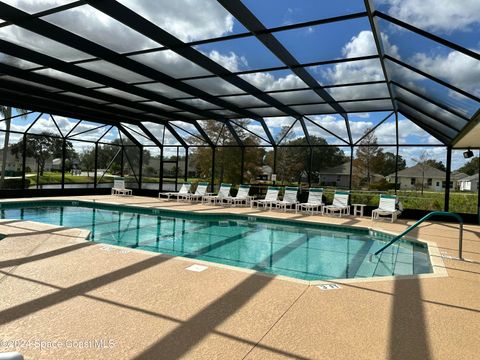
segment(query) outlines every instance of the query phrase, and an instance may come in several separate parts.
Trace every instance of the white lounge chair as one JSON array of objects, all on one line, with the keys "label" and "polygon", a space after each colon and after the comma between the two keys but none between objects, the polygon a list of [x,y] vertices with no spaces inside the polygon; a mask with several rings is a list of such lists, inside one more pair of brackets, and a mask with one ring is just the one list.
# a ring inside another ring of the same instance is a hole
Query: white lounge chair
[{"label": "white lounge chair", "polygon": [[224,198],[228,197],[232,186],[232,184],[226,183],[221,183],[218,194],[217,195],[209,194],[203,196],[201,200],[202,200],[202,204],[208,204],[212,203],[215,205],[218,203],[222,203]]},{"label": "white lounge chair", "polygon": [[332,215],[338,212],[340,217],[343,215],[350,215],[350,207],[348,203],[349,197],[349,192],[347,191],[336,191],[334,195],[334,197],[332,205],[327,205],[323,207],[325,215],[326,214],[330,214]]},{"label": "white lounge chair", "polygon": [[124,178],[119,177],[115,177],[117,178],[114,178],[114,182],[113,186],[111,190],[111,195],[120,196],[132,196],[132,189],[129,189],[125,188],[125,182]]},{"label": "white lounge chair", "polygon": [[191,183],[183,183],[181,186],[179,191],[177,192],[173,192],[159,193],[159,199],[163,198],[161,197],[166,197],[168,201],[172,197],[176,197],[177,199],[182,195],[189,194],[190,192],[191,187]]},{"label": "white lounge chair", "polygon": [[195,193],[188,193],[190,194],[181,195],[181,197],[187,200],[192,201],[199,201],[201,200],[203,196],[207,195],[207,190],[209,183],[207,182],[199,182],[196,189]]},{"label": "white lounge chair", "polygon": [[397,220],[397,216],[401,214],[401,211],[396,208],[397,197],[394,195],[388,195],[380,194],[380,200],[378,208],[372,211],[372,220],[376,220],[380,219],[380,216],[391,216],[391,221],[392,223]]},{"label": "white lounge chair", "polygon": [[306,203],[298,203],[296,207],[296,212],[304,210],[307,212],[310,211],[313,216],[315,211],[320,212],[318,213],[323,214],[323,205],[324,207],[323,198],[323,188],[310,188],[309,191],[308,198]]},{"label": "white lounge chair", "polygon": [[285,187],[285,190],[284,195],[282,200],[278,201],[277,200],[274,204],[278,209],[282,209],[286,212],[288,206],[292,210],[297,207],[296,206],[298,203],[297,197],[298,193],[298,187]]},{"label": "white lounge chair", "polygon": [[267,193],[264,199],[251,201],[251,208],[252,206],[252,209],[255,204],[257,208],[261,207],[265,208],[269,206],[271,210],[273,205],[273,204],[277,202],[280,188],[278,187],[269,186],[267,190]]},{"label": "white lounge chair", "polygon": [[236,196],[228,196],[224,198],[222,204],[227,205],[235,206],[237,205],[241,205],[246,204],[244,205],[249,206],[251,201],[253,197],[248,195],[251,187],[250,185],[240,185],[237,193]]}]

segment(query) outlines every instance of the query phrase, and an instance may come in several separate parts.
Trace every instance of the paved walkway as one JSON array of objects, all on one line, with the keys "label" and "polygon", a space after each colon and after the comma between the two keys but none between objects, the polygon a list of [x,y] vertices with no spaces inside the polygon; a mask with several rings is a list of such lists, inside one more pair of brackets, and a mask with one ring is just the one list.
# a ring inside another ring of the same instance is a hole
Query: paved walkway
[{"label": "paved walkway", "polygon": [[[28,359],[384,359],[475,359],[480,352],[480,226],[465,226],[464,256],[473,262],[465,262],[443,258],[449,276],[430,278],[418,278],[340,283],[341,289],[325,291],[307,284],[214,265],[199,274],[185,270],[193,261],[135,250],[130,250],[85,242],[85,231],[29,222],[2,220],[0,224],[0,233],[9,235],[0,242],[0,351],[11,351],[8,341],[15,342]],[[208,211],[257,213],[249,209],[224,209],[140,197],[126,198],[103,196],[89,196],[75,198],[204,212]],[[436,242],[444,255],[456,256],[457,247],[457,225],[451,224],[424,223],[414,235],[422,239]],[[309,221],[346,224],[354,226],[373,226],[368,218],[337,218],[265,212],[263,216],[299,218]],[[402,231],[410,222],[400,220],[396,225],[384,222],[374,223],[375,227],[395,232]]]}]

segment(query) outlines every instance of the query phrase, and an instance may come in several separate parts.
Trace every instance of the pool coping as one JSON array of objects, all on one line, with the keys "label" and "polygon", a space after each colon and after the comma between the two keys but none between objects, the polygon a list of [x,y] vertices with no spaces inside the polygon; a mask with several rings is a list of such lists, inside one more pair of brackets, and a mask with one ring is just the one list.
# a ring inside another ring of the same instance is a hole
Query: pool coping
[{"label": "pool coping", "polygon": [[[80,231],[78,237],[83,238],[85,242],[89,242],[96,246],[100,246],[104,248],[118,248],[119,252],[137,252],[149,255],[158,255],[168,257],[174,260],[178,260],[210,266],[273,278],[280,280],[293,282],[310,286],[317,286],[327,284],[343,284],[403,280],[448,277],[448,273],[441,254],[436,242],[405,236],[405,239],[411,242],[420,243],[427,246],[430,261],[432,268],[432,273],[410,275],[400,275],[338,279],[322,280],[304,280],[286,276],[268,273],[246,268],[239,267],[203,260],[134,248],[128,248],[112,244],[97,243],[87,240],[90,236],[91,231],[86,229],[47,224],[59,228],[74,229]],[[325,225],[334,227],[339,227],[381,232],[390,235],[398,235],[397,233],[383,229],[378,229],[374,227],[370,227],[351,225],[334,225],[315,220],[284,219],[270,216],[272,212],[267,210],[260,214],[239,214],[227,211],[220,213],[212,211],[201,212],[202,214],[211,215],[233,215],[233,217],[246,218],[253,217],[263,219],[271,219],[280,222],[288,223],[290,222],[312,225]],[[174,210],[170,209],[133,205],[111,201],[83,199],[67,199],[63,198],[53,199],[43,199],[34,200],[30,199],[5,199],[0,201],[0,208],[2,203],[60,202],[69,201],[110,205],[136,209],[155,209],[175,213],[187,213],[196,214],[195,211],[179,209]],[[37,222],[29,220],[17,220],[21,222],[46,225],[46,223]],[[226,207],[222,209],[229,210]],[[6,233],[5,238],[9,236]]]}]

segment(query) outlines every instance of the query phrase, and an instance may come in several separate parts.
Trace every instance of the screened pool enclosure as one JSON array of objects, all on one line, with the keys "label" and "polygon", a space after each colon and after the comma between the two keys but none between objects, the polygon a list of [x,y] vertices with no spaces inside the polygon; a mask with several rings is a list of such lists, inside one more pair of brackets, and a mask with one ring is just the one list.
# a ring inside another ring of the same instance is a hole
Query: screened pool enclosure
[{"label": "screened pool enclosure", "polygon": [[176,190],[182,181],[209,181],[214,188],[222,182],[255,184],[257,192],[269,183],[324,187],[328,198],[336,188],[352,189],[352,201],[375,205],[380,192],[398,193],[407,210],[451,210],[479,218],[480,81],[480,12],[459,9],[452,16],[452,8],[437,2],[435,16],[427,13],[421,1],[371,0],[325,1],[185,1],[108,0],[96,1],[32,1],[12,0],[0,2],[0,97],[1,191],[3,196],[22,196],[108,192],[115,176],[124,176],[137,194],[152,195],[165,190]]}]

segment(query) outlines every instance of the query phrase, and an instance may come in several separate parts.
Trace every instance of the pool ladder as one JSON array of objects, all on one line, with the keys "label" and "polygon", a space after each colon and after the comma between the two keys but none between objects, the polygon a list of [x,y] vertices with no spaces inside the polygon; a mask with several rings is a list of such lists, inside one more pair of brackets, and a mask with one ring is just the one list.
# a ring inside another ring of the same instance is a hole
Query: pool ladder
[{"label": "pool ladder", "polygon": [[463,260],[462,254],[463,240],[463,220],[459,214],[450,212],[440,211],[435,211],[429,213],[415,223],[409,227],[403,232],[394,238],[388,243],[380,249],[373,255],[377,255],[393,244],[399,240],[422,223],[433,216],[440,216],[453,217],[457,219],[459,223],[459,254],[458,259]]}]

